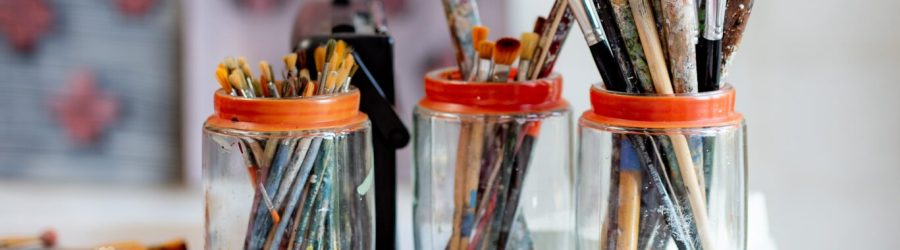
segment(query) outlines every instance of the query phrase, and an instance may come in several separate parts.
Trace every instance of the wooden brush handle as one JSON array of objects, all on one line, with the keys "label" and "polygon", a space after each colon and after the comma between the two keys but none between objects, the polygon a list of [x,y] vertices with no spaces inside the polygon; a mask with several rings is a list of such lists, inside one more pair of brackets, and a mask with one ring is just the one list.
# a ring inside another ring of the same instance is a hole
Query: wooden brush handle
[{"label": "wooden brush handle", "polygon": [[696,7],[693,0],[662,0],[661,4],[663,15],[664,24],[668,33],[665,46],[668,48],[671,78],[676,93],[697,93],[697,75],[696,52],[695,44],[697,36],[697,22]]},{"label": "wooden brush handle", "polygon": [[705,198],[697,176],[689,148],[688,142],[685,136],[681,134],[669,134],[683,180],[683,182],[687,189],[689,202],[694,216],[694,220],[703,249],[708,250],[715,249],[710,229]]},{"label": "wooden brush handle", "polygon": [[658,94],[666,95],[670,95],[674,93],[663,53],[662,46],[660,42],[653,13],[650,4],[648,0],[628,0],[631,5],[635,23],[647,61],[655,88]]},{"label": "wooden brush handle", "polygon": [[641,191],[641,185],[642,179],[640,171],[620,170],[619,187],[618,212],[617,221],[619,232],[616,243],[616,250],[636,250],[638,246],[638,242],[640,219]]},{"label": "wooden brush handle", "polygon": [[454,176],[453,221],[451,238],[449,244],[449,250],[465,249],[461,247],[461,226],[463,211],[465,200],[465,177],[467,174],[468,156],[469,138],[472,129],[472,125],[465,121],[460,121],[460,127],[459,138],[457,147],[456,162],[456,168]]}]

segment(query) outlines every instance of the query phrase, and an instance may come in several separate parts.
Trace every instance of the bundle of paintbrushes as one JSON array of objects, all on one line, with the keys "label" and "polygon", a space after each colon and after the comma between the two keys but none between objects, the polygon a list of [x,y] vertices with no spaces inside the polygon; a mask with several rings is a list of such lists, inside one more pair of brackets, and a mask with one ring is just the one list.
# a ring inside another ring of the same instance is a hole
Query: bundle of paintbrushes
[{"label": "bundle of paintbrushes", "polygon": [[[229,143],[220,138],[214,138],[222,147],[231,146],[241,153],[255,196],[250,213],[244,249],[335,249],[339,248],[370,249],[370,228],[372,221],[367,202],[363,197],[369,190],[351,179],[361,182],[366,176],[355,176],[369,170],[362,167],[366,154],[353,145],[366,145],[366,133],[346,132],[340,129],[335,130],[315,129],[289,132],[283,136],[248,136],[237,138],[238,143]],[[344,41],[329,40],[327,44],[316,48],[312,51],[303,51],[284,56],[284,69],[281,80],[275,79],[271,65],[264,61],[259,62],[260,76],[255,78],[244,58],[226,58],[215,72],[223,91],[231,95],[245,98],[310,99],[336,98],[351,91],[350,82],[358,67],[356,54]],[[314,76],[307,69],[306,57],[312,52],[317,72]],[[340,105],[335,101],[331,101],[332,105]]]},{"label": "bundle of paintbrushes", "polygon": [[[583,31],[606,90],[647,95],[688,95],[719,90],[726,67],[739,43],[753,4],[753,0],[570,0],[572,9]],[[675,132],[667,132],[662,135],[640,134],[617,134],[613,136],[614,160],[612,179],[611,207],[600,236],[605,241],[603,249],[665,249],[671,241],[680,249],[715,249],[713,230],[707,212],[709,185],[706,181],[716,170],[712,166],[716,137],[703,137]]]},{"label": "bundle of paintbrushes", "polygon": [[[461,120],[456,162],[453,232],[447,246],[450,249],[533,249],[531,235],[519,206],[534,143],[540,128],[540,119],[526,120],[488,118],[483,120]],[[549,77],[574,20],[565,0],[556,1],[547,18],[539,17],[532,31],[522,33],[519,39],[504,37],[494,41],[489,40],[489,28],[481,26],[475,1],[459,0],[443,0],[452,39],[457,50],[459,65],[460,80],[476,84],[520,84]]]}]

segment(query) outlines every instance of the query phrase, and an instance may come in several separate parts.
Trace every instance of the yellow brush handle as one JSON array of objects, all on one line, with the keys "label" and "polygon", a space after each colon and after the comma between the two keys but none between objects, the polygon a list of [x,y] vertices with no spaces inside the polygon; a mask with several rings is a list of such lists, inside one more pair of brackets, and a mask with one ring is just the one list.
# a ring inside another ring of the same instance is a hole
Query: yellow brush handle
[{"label": "yellow brush handle", "polygon": [[644,50],[656,93],[664,95],[670,95],[674,93],[668,72],[664,55],[657,31],[654,17],[648,0],[629,0],[641,43]]},{"label": "yellow brush handle", "polygon": [[620,171],[620,177],[618,207],[618,212],[617,221],[619,229],[616,245],[616,250],[636,250],[638,245],[640,218],[641,186],[641,173],[638,171]]}]

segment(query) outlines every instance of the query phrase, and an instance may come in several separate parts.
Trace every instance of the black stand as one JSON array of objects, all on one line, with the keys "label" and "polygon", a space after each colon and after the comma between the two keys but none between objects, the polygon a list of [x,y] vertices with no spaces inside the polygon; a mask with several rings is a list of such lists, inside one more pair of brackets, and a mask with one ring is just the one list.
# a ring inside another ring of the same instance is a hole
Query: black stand
[{"label": "black stand", "polygon": [[[376,249],[396,249],[396,150],[407,145],[410,139],[409,132],[393,109],[393,105],[395,101],[395,93],[393,63],[393,39],[386,35],[361,35],[350,33],[336,33],[326,37],[311,37],[302,43],[307,44],[313,48],[324,43],[329,39],[340,39],[348,43],[353,49],[355,58],[360,67],[359,70],[353,78],[351,84],[359,89],[361,93],[361,101],[360,110],[368,115],[372,123],[373,133],[372,138],[374,158],[376,210]],[[307,53],[307,62],[314,62],[313,53]],[[315,63],[308,63],[310,72],[315,72]]]}]

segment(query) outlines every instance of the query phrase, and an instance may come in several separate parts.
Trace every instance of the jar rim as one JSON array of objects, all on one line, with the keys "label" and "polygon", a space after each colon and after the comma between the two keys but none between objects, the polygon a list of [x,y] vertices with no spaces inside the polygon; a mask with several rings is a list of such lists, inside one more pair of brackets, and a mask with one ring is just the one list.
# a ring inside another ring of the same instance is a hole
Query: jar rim
[{"label": "jar rim", "polygon": [[[434,70],[426,74],[424,78],[425,86],[425,97],[418,103],[422,107],[441,112],[469,114],[504,114],[542,112],[567,108],[569,104],[562,97],[562,77],[558,74],[554,73],[545,78],[521,82],[500,83],[492,82],[473,82],[461,80],[460,72],[454,66],[441,69]],[[512,69],[511,75],[515,76],[516,70]]]},{"label": "jar rim", "polygon": [[595,85],[591,88],[590,97],[592,110],[584,113],[583,118],[596,123],[627,127],[652,128],[686,128],[707,127],[736,124],[742,122],[743,116],[734,109],[736,90],[730,85],[726,84],[721,90],[693,94],[661,95],[635,94],[609,91]]},{"label": "jar rim", "polygon": [[359,112],[360,98],[360,91],[352,87],[348,92],[322,96],[295,98],[247,98],[228,95],[221,89],[214,94],[214,114],[207,119],[207,124],[215,127],[253,131],[269,132],[274,131],[287,131],[341,127],[365,121],[367,117],[364,113]]}]

